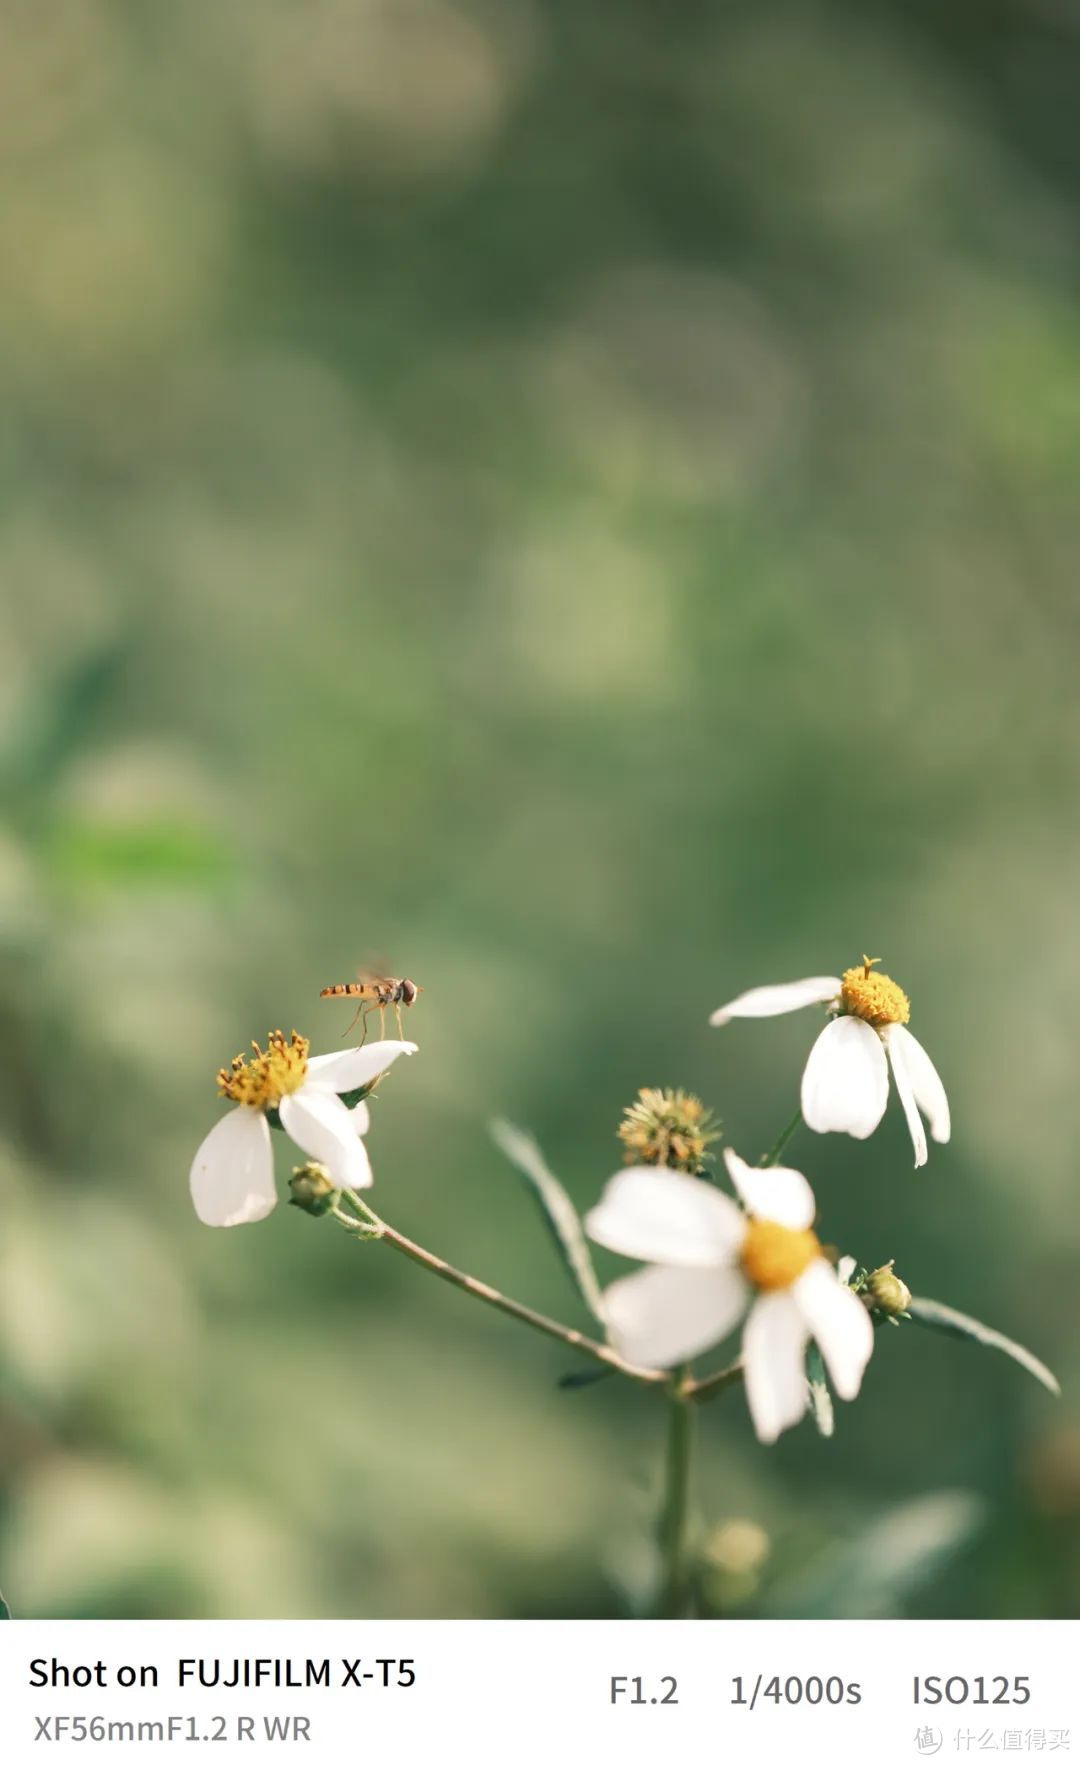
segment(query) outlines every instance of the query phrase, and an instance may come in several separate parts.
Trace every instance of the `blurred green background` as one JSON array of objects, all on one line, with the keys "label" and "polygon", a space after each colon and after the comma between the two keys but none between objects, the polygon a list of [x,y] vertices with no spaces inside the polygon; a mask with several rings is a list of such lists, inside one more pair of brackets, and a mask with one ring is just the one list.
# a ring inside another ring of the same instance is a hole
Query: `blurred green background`
[{"label": "blurred green background", "polygon": [[422,1052],[387,1078],[370,1138],[380,1208],[434,1250],[570,1322],[585,1321],[527,1198],[485,1130],[495,1113],[530,1126],[582,1208],[618,1163],[617,1118],[640,1084],[687,1084],[722,1111],[733,1144],[755,1158],[789,1115],[814,1016],[708,1030],[708,1011],[744,987],[884,957],[953,1096],[955,1139],[916,1174],[897,1105],[868,1144],[802,1134],[790,1151],[817,1187],[825,1237],[1023,1339],[1062,1376],[1059,1404],[1005,1359],[911,1329],[883,1333],[862,1395],[826,1443],[808,1425],[761,1450],[737,1396],[704,1411],[698,1499],[712,1539],[714,1610],[1037,1616],[1080,1611],[1080,1364],[1076,1113],[1080,374],[1076,6],[645,4],[640,0],[237,0],[4,0],[0,7],[0,319],[5,829],[0,837],[5,1110],[0,1172],[0,1586],[21,1615],[605,1615],[626,1611],[654,1498],[662,1415],[651,1394],[613,1383],[562,1393],[568,1357],[393,1257],[283,1206],[258,1228],[210,1232],[186,1196],[191,1154],[217,1115],[215,1068],[275,1024],[337,1047],[347,1014],[316,995],[377,951],[426,988],[408,1023]]}]

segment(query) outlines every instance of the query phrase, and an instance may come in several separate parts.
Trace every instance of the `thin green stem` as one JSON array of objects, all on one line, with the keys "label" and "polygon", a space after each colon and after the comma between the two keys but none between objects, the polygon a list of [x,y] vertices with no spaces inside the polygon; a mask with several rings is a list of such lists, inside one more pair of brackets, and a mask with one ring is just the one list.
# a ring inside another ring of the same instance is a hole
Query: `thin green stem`
[{"label": "thin green stem", "polygon": [[777,1164],[782,1153],[790,1140],[803,1121],[802,1111],[800,1106],[769,1150],[759,1161],[759,1168],[767,1168]]},{"label": "thin green stem", "polygon": [[690,1486],[695,1428],[695,1414],[680,1385],[671,1391],[662,1504],[658,1520],[657,1537],[662,1563],[662,1572],[657,1609],[657,1616],[674,1618],[685,1615],[689,1591],[690,1565],[687,1534],[690,1511]]},{"label": "thin green stem", "polygon": [[626,1361],[611,1348],[559,1323],[507,1296],[488,1284],[462,1272],[392,1228],[350,1189],[342,1194],[360,1217],[354,1220],[335,1206],[330,1212],[344,1225],[356,1231],[367,1231],[439,1278],[538,1331],[554,1338],[576,1353],[586,1356],[641,1384],[662,1386],[671,1384],[670,1375],[664,1371],[640,1367]]},{"label": "thin green stem", "polygon": [[731,1386],[740,1382],[744,1376],[744,1367],[741,1358],[722,1370],[699,1380],[691,1380],[683,1384],[682,1390],[686,1401],[694,1404],[710,1400]]},{"label": "thin green stem", "polygon": [[[384,1223],[353,1189],[347,1189],[342,1192],[343,1196],[361,1217],[361,1221],[380,1231],[384,1230]],[[356,1223],[347,1216],[342,1214],[336,1207],[331,1210],[338,1219],[348,1226]]]}]

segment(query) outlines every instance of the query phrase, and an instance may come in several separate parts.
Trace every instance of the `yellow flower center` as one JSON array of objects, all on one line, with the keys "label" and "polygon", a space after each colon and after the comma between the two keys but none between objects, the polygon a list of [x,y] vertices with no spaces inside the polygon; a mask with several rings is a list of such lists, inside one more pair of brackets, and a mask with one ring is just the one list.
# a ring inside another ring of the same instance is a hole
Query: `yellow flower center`
[{"label": "yellow flower center", "polygon": [[771,1220],[751,1216],[741,1250],[741,1265],[748,1279],[758,1288],[766,1291],[781,1290],[790,1287],[813,1261],[821,1255],[821,1247],[814,1231],[791,1229]]},{"label": "yellow flower center", "polygon": [[219,1093],[237,1103],[264,1110],[275,1107],[282,1097],[299,1089],[307,1076],[309,1041],[294,1030],[288,1042],[280,1029],[269,1033],[266,1052],[253,1040],[253,1058],[237,1054],[229,1068],[221,1068],[217,1076]]},{"label": "yellow flower center", "polygon": [[847,1012],[861,1018],[876,1027],[892,1023],[906,1024],[910,1017],[910,1005],[907,995],[888,975],[873,972],[874,965],[881,959],[864,956],[862,965],[846,970],[842,978],[841,996]]}]

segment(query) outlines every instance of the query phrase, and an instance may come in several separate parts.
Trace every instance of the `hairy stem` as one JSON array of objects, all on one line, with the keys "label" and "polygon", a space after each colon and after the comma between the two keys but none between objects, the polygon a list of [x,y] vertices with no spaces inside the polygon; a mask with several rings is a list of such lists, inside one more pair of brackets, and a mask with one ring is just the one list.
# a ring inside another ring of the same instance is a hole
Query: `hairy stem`
[{"label": "hairy stem", "polygon": [[360,1217],[354,1219],[337,1207],[330,1210],[340,1222],[353,1230],[366,1231],[448,1283],[540,1332],[557,1340],[576,1353],[586,1356],[639,1383],[653,1385],[670,1384],[668,1372],[635,1366],[618,1355],[613,1349],[514,1300],[493,1287],[459,1270],[398,1232],[378,1216],[350,1189],[342,1193]]}]

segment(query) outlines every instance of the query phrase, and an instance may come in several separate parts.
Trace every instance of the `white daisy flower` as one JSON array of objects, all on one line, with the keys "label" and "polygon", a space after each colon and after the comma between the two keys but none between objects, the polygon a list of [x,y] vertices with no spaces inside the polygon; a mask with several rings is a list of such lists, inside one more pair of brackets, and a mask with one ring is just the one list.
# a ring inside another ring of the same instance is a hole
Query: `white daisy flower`
[{"label": "white daisy flower", "polygon": [[372,1083],[400,1054],[418,1051],[415,1042],[386,1040],[309,1059],[309,1041],[294,1031],[289,1041],[277,1030],[270,1035],[265,1053],[253,1042],[254,1058],[238,1057],[218,1074],[219,1091],[238,1106],[216,1123],[199,1148],[190,1169],[190,1190],[198,1218],[210,1226],[228,1227],[266,1218],[277,1202],[268,1111],[276,1108],[283,1128],[302,1151],[325,1166],[335,1185],[357,1189],[369,1187],[374,1179],[362,1137],[370,1122],[364,1100],[350,1110],[338,1095]]},{"label": "white daisy flower", "polygon": [[802,1417],[809,1399],[804,1357],[811,1336],[817,1342],[837,1393],[847,1400],[857,1395],[875,1336],[867,1310],[831,1269],[811,1228],[815,1213],[814,1196],[804,1175],[786,1167],[751,1168],[729,1148],[723,1156],[746,1212],[706,1182],[675,1171],[643,1166],[625,1169],[612,1178],[584,1223],[593,1240],[619,1253],[647,1261],[650,1266],[615,1282],[604,1293],[606,1313],[617,1350],[628,1360],[646,1367],[673,1367],[708,1349],[728,1334],[746,1313],[742,1350],[747,1397],[757,1437],[769,1444]]},{"label": "white daisy flower", "polygon": [[951,1130],[950,1110],[943,1084],[928,1054],[907,1027],[911,1004],[902,989],[885,974],[873,972],[877,958],[864,957],[862,964],[846,971],[842,977],[820,976],[785,984],[755,988],[713,1012],[709,1022],[720,1026],[737,1017],[758,1018],[787,1013],[814,1004],[828,1004],[832,1016],[812,1047],[801,1081],[801,1111],[808,1126],[816,1132],[843,1131],[860,1140],[868,1137],[882,1120],[888,1097],[890,1064],[913,1144],[916,1169],[927,1162],[926,1137],[920,1112],[926,1116],[934,1141],[947,1143]]}]

